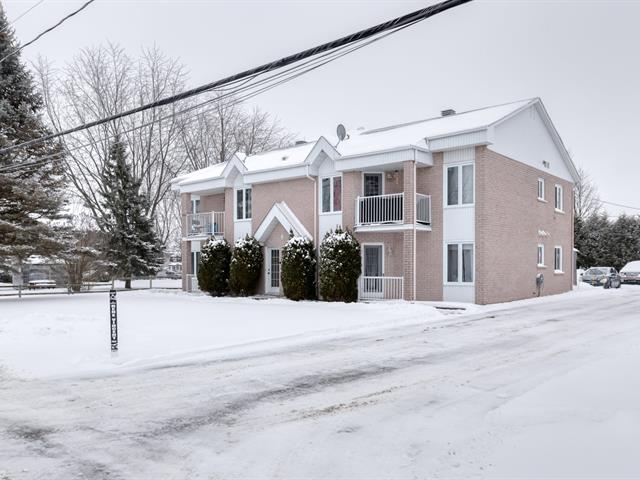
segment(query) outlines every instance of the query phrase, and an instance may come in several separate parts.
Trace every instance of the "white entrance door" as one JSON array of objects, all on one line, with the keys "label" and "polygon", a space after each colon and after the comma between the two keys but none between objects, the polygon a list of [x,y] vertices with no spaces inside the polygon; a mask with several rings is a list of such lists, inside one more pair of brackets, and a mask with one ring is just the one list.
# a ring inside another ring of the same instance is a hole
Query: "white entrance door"
[{"label": "white entrance door", "polygon": [[266,277],[265,286],[266,284],[265,292],[269,294],[280,294],[280,264],[281,260],[280,253],[280,249],[272,248],[267,248],[266,269]]},{"label": "white entrance door", "polygon": [[369,298],[382,298],[384,293],[383,286],[383,278],[384,274],[383,263],[383,245],[363,245],[363,257],[364,271],[362,288],[365,295]]}]

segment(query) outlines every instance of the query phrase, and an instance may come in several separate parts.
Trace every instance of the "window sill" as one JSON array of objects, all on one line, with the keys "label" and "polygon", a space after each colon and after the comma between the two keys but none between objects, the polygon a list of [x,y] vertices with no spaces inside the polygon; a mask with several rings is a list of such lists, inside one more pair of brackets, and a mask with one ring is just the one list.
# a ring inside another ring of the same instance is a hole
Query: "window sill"
[{"label": "window sill", "polygon": [[538,197],[537,200],[542,203],[548,203],[548,201],[543,198]]},{"label": "window sill", "polygon": [[324,212],[319,212],[319,215],[322,216],[337,215],[341,215],[342,213],[341,209],[340,211]]},{"label": "window sill", "polygon": [[247,219],[234,219],[234,222],[244,223],[249,222],[253,219],[249,218]]},{"label": "window sill", "polygon": [[475,283],[473,282],[445,282],[444,285],[445,286],[459,287],[468,286],[475,286]]},{"label": "window sill", "polygon": [[444,205],[443,209],[458,209],[474,207],[475,205],[474,203],[470,203],[468,204],[448,205]]},{"label": "window sill", "polygon": [[554,275],[564,275],[565,272],[560,270],[554,270]]},{"label": "window sill", "polygon": [[543,264],[539,264],[538,263],[537,268],[542,269],[546,269],[547,267],[547,266]]},{"label": "window sill", "polygon": [[554,210],[556,213],[565,214],[565,211],[555,208]]}]

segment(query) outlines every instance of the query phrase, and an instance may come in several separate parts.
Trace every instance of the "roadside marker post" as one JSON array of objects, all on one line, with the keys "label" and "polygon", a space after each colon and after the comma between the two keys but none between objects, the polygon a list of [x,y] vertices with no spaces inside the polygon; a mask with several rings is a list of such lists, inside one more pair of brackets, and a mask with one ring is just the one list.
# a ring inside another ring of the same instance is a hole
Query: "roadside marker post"
[{"label": "roadside marker post", "polygon": [[116,290],[112,288],[109,292],[110,304],[110,336],[111,350],[112,354],[117,353],[118,349],[118,340],[117,317],[117,309]]}]

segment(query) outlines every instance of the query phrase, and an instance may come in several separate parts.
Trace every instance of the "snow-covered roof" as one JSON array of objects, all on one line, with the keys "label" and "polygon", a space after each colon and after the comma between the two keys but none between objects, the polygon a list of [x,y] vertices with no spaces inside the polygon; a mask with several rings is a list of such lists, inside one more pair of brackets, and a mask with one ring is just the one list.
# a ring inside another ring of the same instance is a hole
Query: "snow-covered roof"
[{"label": "snow-covered roof", "polygon": [[463,112],[445,116],[441,116],[418,121],[358,132],[352,135],[347,139],[339,143],[337,149],[342,156],[358,155],[372,152],[389,150],[401,147],[413,147],[426,149],[427,145],[425,139],[438,137],[477,130],[488,127],[530,104],[534,103],[538,99],[529,99],[520,101]]},{"label": "snow-covered roof", "polygon": [[241,153],[236,155],[232,160],[219,163],[187,174],[174,179],[174,184],[180,185],[219,178],[223,176],[227,166],[235,160],[241,162],[244,166],[247,172],[290,167],[303,164],[318,142],[309,142],[302,144],[247,156]]}]

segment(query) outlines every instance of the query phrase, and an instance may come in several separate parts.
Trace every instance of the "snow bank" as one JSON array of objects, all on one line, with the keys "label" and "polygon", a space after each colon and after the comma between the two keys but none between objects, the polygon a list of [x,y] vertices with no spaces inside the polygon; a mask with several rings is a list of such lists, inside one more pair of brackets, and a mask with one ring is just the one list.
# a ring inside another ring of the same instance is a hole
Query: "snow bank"
[{"label": "snow bank", "polygon": [[[372,329],[439,318],[443,315],[428,305],[393,302],[347,304],[316,302],[293,302],[282,299],[219,298],[153,290],[118,293],[119,353],[112,358],[109,345],[108,293],[102,293],[67,296],[43,296],[0,300],[0,368],[5,368],[10,374],[26,377],[51,377],[99,374],[197,359],[204,360],[223,354],[219,349],[275,348],[294,342],[309,341],[355,329]],[[255,342],[266,342],[263,347]]]}]

